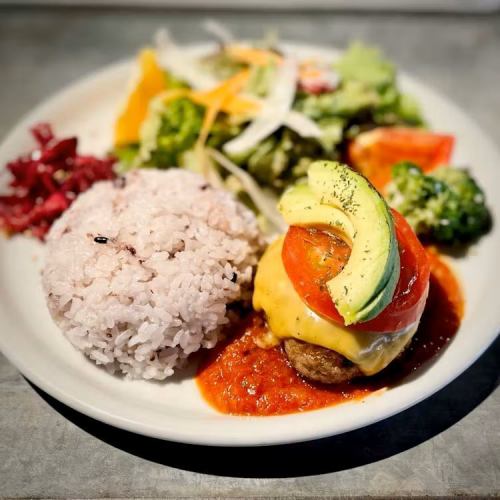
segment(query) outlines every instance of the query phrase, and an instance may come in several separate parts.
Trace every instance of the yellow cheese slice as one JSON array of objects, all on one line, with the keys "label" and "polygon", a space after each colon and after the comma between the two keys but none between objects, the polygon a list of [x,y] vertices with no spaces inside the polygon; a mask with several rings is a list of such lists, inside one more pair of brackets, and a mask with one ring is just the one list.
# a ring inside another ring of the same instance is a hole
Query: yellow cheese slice
[{"label": "yellow cheese slice", "polygon": [[298,295],[289,279],[281,259],[283,237],[270,245],[259,263],[255,280],[255,288],[253,300],[255,310],[263,310],[266,315],[269,327],[273,335],[279,338],[294,338],[333,350],[342,355],[358,366],[365,375],[372,375],[382,370],[401,352],[415,333],[417,325],[398,333],[384,334],[361,332],[335,324],[322,318],[308,308]]}]

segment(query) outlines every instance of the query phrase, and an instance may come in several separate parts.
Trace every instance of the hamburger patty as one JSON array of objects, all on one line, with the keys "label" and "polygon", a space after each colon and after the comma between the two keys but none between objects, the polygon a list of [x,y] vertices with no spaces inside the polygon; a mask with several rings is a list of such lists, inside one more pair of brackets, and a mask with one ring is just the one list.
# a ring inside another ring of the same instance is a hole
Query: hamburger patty
[{"label": "hamburger patty", "polygon": [[283,342],[285,351],[289,361],[298,372],[305,377],[311,380],[328,384],[336,384],[348,381],[352,379],[363,375],[359,368],[343,356],[329,349],[290,338]]}]

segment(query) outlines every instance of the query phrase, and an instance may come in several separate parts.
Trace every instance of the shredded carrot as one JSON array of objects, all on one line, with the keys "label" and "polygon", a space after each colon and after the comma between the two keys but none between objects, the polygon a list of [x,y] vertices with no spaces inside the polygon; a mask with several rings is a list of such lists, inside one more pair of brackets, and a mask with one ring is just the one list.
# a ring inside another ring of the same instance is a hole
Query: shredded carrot
[{"label": "shredded carrot", "polygon": [[220,110],[219,103],[215,101],[212,105],[207,108],[205,113],[203,122],[197,142],[197,145],[204,145],[208,137],[211,128]]},{"label": "shredded carrot", "polygon": [[236,61],[246,64],[258,66],[265,66],[272,63],[279,64],[282,58],[277,54],[268,50],[255,48],[234,44],[226,47],[225,50],[227,55]]},{"label": "shredded carrot", "polygon": [[227,100],[221,108],[221,110],[231,115],[254,115],[260,110],[261,106],[259,101],[251,98],[239,96],[235,95]]},{"label": "shredded carrot", "polygon": [[114,137],[114,143],[118,146],[138,142],[140,127],[147,114],[149,103],[153,97],[154,97],[166,88],[166,78],[164,72],[157,62],[156,55],[152,49],[143,49],[139,55],[139,61],[140,75],[137,83],[134,88],[130,93],[124,107],[115,124]]},{"label": "shredded carrot", "polygon": [[234,100],[247,82],[249,77],[249,70],[243,70],[221,83],[213,89],[203,92],[191,92],[191,98],[194,102],[206,106],[206,109],[202,126],[198,139],[195,146],[195,153],[202,168],[203,174],[207,177],[209,167],[205,153],[204,148],[207,139],[211,128],[221,110],[228,110],[227,106],[235,108],[238,102]]},{"label": "shredded carrot", "polygon": [[[207,92],[195,92],[188,89],[171,89],[163,92],[157,96],[162,102],[166,104],[180,98],[185,97],[200,105],[209,108],[212,104],[219,97],[210,95],[213,91]],[[258,100],[252,98],[235,95],[228,95],[222,104],[220,110],[230,114],[251,115],[256,113],[260,108],[260,104]]]},{"label": "shredded carrot", "polygon": [[193,91],[192,96],[194,101],[204,104],[207,102],[213,102],[214,100],[225,99],[229,96],[235,95],[237,93],[245,86],[248,81],[250,74],[249,70],[242,70],[228,79],[222,82],[214,88],[207,91]]},{"label": "shredded carrot", "polygon": [[236,95],[244,86],[247,82],[249,77],[249,70],[243,70],[227,80],[224,81],[215,88],[205,92],[192,92],[191,97],[193,101],[206,106],[206,111],[201,131],[197,143],[199,145],[204,145],[208,136],[210,130],[218,114],[224,107],[232,102],[235,107],[234,99]]},{"label": "shredded carrot", "polygon": [[[125,109],[118,119],[115,126],[115,144],[119,145],[138,142],[140,138],[140,128],[147,115],[149,103],[155,97],[161,99],[163,103],[167,104],[177,99],[185,97],[206,108],[204,119],[196,146],[204,146],[211,128],[220,110],[229,114],[248,115],[255,115],[261,107],[258,100],[238,95],[247,83],[250,75],[249,70],[243,70],[230,78],[222,82],[214,88],[207,91],[195,91],[188,89],[165,89],[166,85],[164,73],[157,64],[155,55],[152,50],[147,49],[142,52],[139,60],[141,71],[141,77],[130,95]],[[158,80],[161,73],[161,82]]]},{"label": "shredded carrot", "polygon": [[316,60],[312,59],[307,59],[309,60],[302,61],[299,67],[299,79],[304,80],[311,78],[318,78],[322,77],[325,73],[324,67],[320,66]]},{"label": "shredded carrot", "polygon": [[161,100],[164,104],[166,104],[183,97],[190,98],[191,91],[189,89],[179,88],[167,90],[158,95],[157,98]]},{"label": "shredded carrot", "polygon": [[299,79],[319,78],[319,77],[323,76],[324,72],[321,70],[317,68],[305,67],[301,67],[299,70]]}]

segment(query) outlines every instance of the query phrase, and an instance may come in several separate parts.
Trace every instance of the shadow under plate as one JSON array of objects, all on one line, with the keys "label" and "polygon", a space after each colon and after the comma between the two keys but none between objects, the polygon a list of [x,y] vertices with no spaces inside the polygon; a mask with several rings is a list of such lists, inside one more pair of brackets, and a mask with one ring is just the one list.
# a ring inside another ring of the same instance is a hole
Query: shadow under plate
[{"label": "shadow under plate", "polygon": [[347,433],[318,440],[295,444],[261,447],[241,447],[229,448],[191,445],[160,440],[143,436],[119,429],[95,420],[72,409],[53,398],[32,384],[35,391],[54,409],[74,424],[93,436],[117,448],[139,457],[175,468],[201,473],[224,476],[258,478],[294,477],[329,473],[348,469],[375,462],[395,455],[420,444],[449,428],[469,413],[492,393],[499,383],[500,349],[500,337],[494,343],[473,366],[439,392],[415,406],[392,417],[366,427]]}]

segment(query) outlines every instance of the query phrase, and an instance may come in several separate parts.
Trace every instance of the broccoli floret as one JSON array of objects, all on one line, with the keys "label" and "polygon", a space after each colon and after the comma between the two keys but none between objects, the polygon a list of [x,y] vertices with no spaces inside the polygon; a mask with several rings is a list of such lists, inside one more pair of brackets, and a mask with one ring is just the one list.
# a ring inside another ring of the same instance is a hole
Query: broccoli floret
[{"label": "broccoli floret", "polygon": [[392,176],[393,180],[388,187],[387,194],[389,204],[404,215],[415,231],[420,236],[435,242],[446,244],[466,243],[476,239],[489,230],[491,223],[491,215],[486,205],[484,193],[466,169],[461,169],[449,167],[442,167],[427,175],[417,166],[408,162],[400,162],[393,167]]}]

